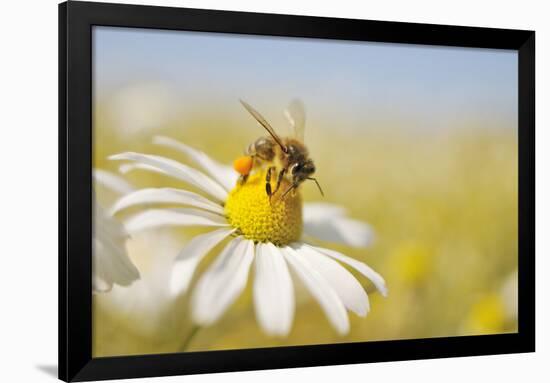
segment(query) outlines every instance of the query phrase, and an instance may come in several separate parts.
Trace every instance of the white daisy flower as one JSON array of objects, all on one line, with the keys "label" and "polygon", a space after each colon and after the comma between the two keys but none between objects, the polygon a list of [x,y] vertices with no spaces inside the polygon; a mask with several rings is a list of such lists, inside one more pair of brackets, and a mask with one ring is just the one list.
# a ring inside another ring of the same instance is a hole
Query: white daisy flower
[{"label": "white daisy flower", "polygon": [[[128,256],[126,249],[126,241],[129,237],[121,223],[107,213],[97,200],[94,193],[94,218],[92,248],[92,261],[93,266],[92,281],[92,290],[95,292],[106,292],[111,290],[114,284],[122,286],[128,286],[140,278],[139,272]],[[94,170],[94,177],[95,181],[111,189],[116,190],[121,188],[130,191],[125,184],[123,180],[118,180],[109,173],[101,170]]]},{"label": "white daisy flower", "polygon": [[[156,155],[128,152],[110,156],[112,160],[127,161],[120,169],[124,172],[140,169],[161,173],[185,182],[203,192],[208,198],[190,191],[172,188],[151,188],[138,190],[119,199],[111,209],[113,214],[138,205],[166,204],[187,206],[180,208],[149,207],[125,220],[125,227],[131,232],[170,226],[197,226],[213,228],[209,232],[195,237],[181,250],[175,261],[171,281],[172,292],[177,295],[187,290],[198,264],[215,246],[229,238],[224,248],[198,281],[191,298],[192,319],[200,326],[207,326],[216,322],[232,304],[245,288],[252,267],[254,275],[253,292],[256,317],[263,330],[270,335],[286,336],[291,329],[295,310],[294,288],[291,273],[300,280],[320,306],[337,332],[343,335],[350,331],[347,309],[362,317],[369,312],[369,298],[360,283],[341,263],[350,266],[372,282],[384,297],[387,293],[384,279],[366,264],[333,250],[312,245],[303,241],[303,236],[355,246],[366,246],[372,238],[372,230],[364,223],[349,219],[342,208],[327,204],[302,204],[300,192],[291,193],[271,205],[265,191],[265,172],[252,173],[244,185],[237,183],[238,175],[231,167],[219,163],[202,152],[167,137],[154,137],[154,143],[180,151],[201,168],[204,172],[168,158]],[[283,180],[281,191],[286,189],[287,181]]]}]

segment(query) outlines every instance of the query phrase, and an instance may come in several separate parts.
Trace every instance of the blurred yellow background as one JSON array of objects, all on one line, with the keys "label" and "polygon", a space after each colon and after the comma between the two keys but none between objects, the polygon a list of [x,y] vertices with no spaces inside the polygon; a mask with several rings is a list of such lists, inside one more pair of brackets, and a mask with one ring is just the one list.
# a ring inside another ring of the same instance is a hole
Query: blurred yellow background
[{"label": "blurred yellow background", "polygon": [[[367,250],[337,247],[340,251],[368,263],[385,277],[390,290],[389,297],[385,299],[376,294],[371,295],[372,312],[364,319],[352,316],[351,334],[343,338],[337,337],[314,300],[305,300],[299,305],[293,331],[287,340],[273,340],[264,336],[255,322],[249,290],[215,327],[201,330],[190,348],[198,350],[442,336],[516,331],[516,312],[509,313],[509,305],[515,305],[514,291],[507,294],[506,287],[517,266],[517,142],[513,132],[470,131],[457,134],[412,136],[387,128],[391,134],[314,136],[308,141],[326,196],[323,200],[348,207],[351,217],[369,222],[375,230],[376,242]],[[138,316],[118,317],[116,309],[108,310],[101,307],[103,296],[96,296],[94,302],[94,351],[96,355],[172,352],[189,329],[185,298],[175,302],[158,324],[158,329],[145,338],[132,326],[137,322],[148,322],[147,310]],[[168,126],[158,132],[183,141],[229,163],[261,129],[253,124],[240,129],[228,120],[205,125]],[[108,126],[97,125],[96,134],[95,166],[116,171],[115,164],[105,160],[107,155],[129,149],[175,157],[176,153],[150,145],[146,140],[129,143],[111,136]],[[135,186],[184,186],[168,178],[142,172],[127,175]],[[305,184],[302,189],[307,202],[322,200],[315,186]],[[142,257],[155,258],[157,250],[153,244]]]},{"label": "blurred yellow background", "polygon": [[[400,108],[404,96],[386,99],[386,105],[371,115],[345,113],[338,92],[327,98],[302,97],[307,108],[306,143],[317,166],[316,174],[326,194],[322,198],[313,183],[301,186],[305,202],[322,201],[345,206],[351,217],[370,223],[376,235],[375,244],[364,250],[330,244],[333,248],[370,265],[386,278],[389,294],[386,299],[376,293],[370,294],[371,311],[365,319],[350,313],[351,332],[342,338],[333,330],[315,301],[298,289],[297,308],[293,328],[287,339],[270,338],[261,332],[254,316],[250,286],[219,322],[198,332],[187,349],[193,351],[484,334],[517,331],[517,264],[518,248],[517,225],[517,138],[515,112],[508,114],[505,102],[493,110],[481,108],[476,95],[466,94],[456,108],[468,111],[465,105],[470,98],[480,112],[475,114],[426,109],[411,113]],[[281,113],[296,89],[278,89],[270,99],[269,88],[257,99],[246,99],[257,95],[250,88],[261,85],[243,83],[243,89],[208,100],[171,94],[169,80],[134,79],[96,82],[93,123],[94,135],[94,167],[116,172],[119,165],[106,159],[109,155],[126,151],[159,154],[185,162],[185,157],[171,150],[153,145],[150,140],[156,134],[169,136],[205,152],[212,157],[228,164],[243,152],[247,145],[263,133],[237,101],[242,96],[263,113],[282,135],[288,132]],[[166,285],[170,262],[179,250],[198,229],[165,229],[133,237],[128,244],[129,255],[142,273],[142,280],[127,289],[116,287],[111,292],[93,296],[93,355],[100,356],[177,352],[191,329],[186,295],[175,300],[169,297]],[[191,187],[157,174],[137,170],[125,176],[134,187]],[[369,291],[373,290],[362,277],[350,269]],[[100,60],[95,68],[101,72],[107,64]],[[515,102],[515,85],[508,88]],[[113,199],[105,194],[103,202],[108,205]],[[435,92],[434,98],[445,98],[445,94]],[[437,121],[446,121],[440,129]]]}]

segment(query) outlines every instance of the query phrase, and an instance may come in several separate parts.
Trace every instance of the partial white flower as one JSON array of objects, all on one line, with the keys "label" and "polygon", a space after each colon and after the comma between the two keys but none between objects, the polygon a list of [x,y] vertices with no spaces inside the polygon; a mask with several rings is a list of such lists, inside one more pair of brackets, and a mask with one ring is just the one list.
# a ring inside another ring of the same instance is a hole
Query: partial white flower
[{"label": "partial white flower", "polygon": [[106,313],[125,323],[124,327],[136,332],[150,340],[160,341],[159,336],[165,336],[166,328],[173,332],[172,313],[173,297],[170,290],[170,278],[174,256],[183,245],[185,241],[165,231],[151,230],[133,234],[126,244],[127,253],[140,272],[141,278],[127,287],[115,285],[109,293],[97,295],[96,302]]},{"label": "partial white flower", "polygon": [[[113,286],[106,286],[102,291],[110,290],[108,294],[97,294],[95,302],[98,307],[116,318],[127,322],[126,326],[138,331],[141,335],[158,337],[159,329],[168,325],[171,317],[168,310],[173,301],[169,283],[174,257],[185,242],[184,238],[177,237],[165,231],[151,230],[134,233],[129,237],[127,230],[122,223],[112,216],[112,212],[119,208],[112,203],[122,196],[134,192],[137,197],[143,196],[147,201],[147,190],[140,190],[141,193],[136,192],[135,188],[118,175],[102,169],[93,169],[94,187],[96,194],[96,208],[100,203],[110,208],[106,209],[101,208],[101,217],[111,225],[101,225],[102,230],[96,231],[111,237],[120,236],[118,248],[126,261],[131,265],[131,269],[137,268],[139,272],[139,279],[126,286],[116,282]],[[106,259],[111,262],[95,262],[98,252],[94,257],[95,270],[115,274],[111,258]],[[103,281],[104,278],[97,278],[97,271],[94,275],[94,283]],[[177,191],[176,196],[185,195],[184,191]],[[168,203],[170,199],[170,193],[168,193]]]},{"label": "partial white flower", "polygon": [[[106,292],[111,290],[114,284],[122,286],[128,286],[140,278],[139,272],[128,256],[126,249],[126,242],[129,237],[123,226],[114,217],[110,216],[94,197],[93,206],[94,210],[92,248],[93,271],[92,276],[92,288],[94,292]],[[94,180],[111,188],[119,189],[125,187],[124,180],[118,180],[107,173],[103,171],[94,171]]]},{"label": "partial white flower", "polygon": [[[197,283],[191,298],[192,319],[199,325],[207,326],[215,323],[234,302],[246,286],[251,269],[254,275],[253,292],[256,317],[263,330],[270,335],[285,336],[290,332],[295,312],[295,296],[291,273],[303,284],[318,303],[337,332],[342,335],[349,332],[348,310],[359,316],[366,316],[370,309],[368,296],[360,283],[342,264],[349,266],[371,281],[382,295],[387,295],[385,280],[366,264],[333,250],[308,244],[299,238],[302,232],[308,237],[360,247],[368,245],[372,238],[372,231],[368,225],[348,218],[343,209],[329,204],[306,204],[303,209],[299,194],[280,200],[273,210],[265,195],[265,181],[258,180],[262,174],[252,175],[245,185],[236,185],[238,175],[231,168],[212,159],[204,153],[166,137],[156,137],[154,142],[180,151],[206,173],[162,156],[129,152],[110,156],[112,160],[126,161],[122,166],[125,171],[144,170],[166,174],[189,184],[209,198],[190,191],[167,188],[153,188],[138,190],[122,197],[114,204],[111,213],[116,214],[130,207],[158,205],[135,214],[123,221],[130,232],[170,226],[198,226],[212,228],[209,232],[194,237],[177,255],[171,278],[172,294],[178,295],[187,291],[197,266],[216,246],[226,242],[225,246]],[[181,208],[161,207],[166,204],[186,206]]]},{"label": "partial white flower", "polygon": [[346,215],[346,211],[343,207],[325,203],[309,203],[304,205],[304,235],[316,238],[322,238],[324,241],[345,244],[353,247],[366,247],[370,245],[374,239],[374,235],[373,231],[369,225],[363,222],[351,219]]}]

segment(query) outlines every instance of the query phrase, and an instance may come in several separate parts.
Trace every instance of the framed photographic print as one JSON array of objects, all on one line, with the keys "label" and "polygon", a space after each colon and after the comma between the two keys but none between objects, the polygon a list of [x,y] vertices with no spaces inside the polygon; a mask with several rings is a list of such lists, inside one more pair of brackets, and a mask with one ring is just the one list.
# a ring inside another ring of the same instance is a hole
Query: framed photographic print
[{"label": "framed photographic print", "polygon": [[534,352],[534,31],[528,31],[357,20],[69,1],[59,5],[59,378],[75,381],[522,352]]}]

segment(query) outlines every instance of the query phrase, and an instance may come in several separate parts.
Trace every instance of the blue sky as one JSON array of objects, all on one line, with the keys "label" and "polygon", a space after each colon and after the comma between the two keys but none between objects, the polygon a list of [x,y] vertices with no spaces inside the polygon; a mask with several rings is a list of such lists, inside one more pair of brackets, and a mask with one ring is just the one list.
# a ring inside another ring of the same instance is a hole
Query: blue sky
[{"label": "blue sky", "polygon": [[106,27],[94,27],[94,78],[96,94],[101,97],[131,83],[152,81],[168,84],[187,105],[210,103],[220,106],[235,105],[238,98],[246,99],[263,111],[272,106],[279,110],[294,96],[302,98],[310,111],[346,117],[351,120],[371,119],[411,121],[411,126],[439,127],[449,125],[449,121],[476,119],[509,128],[515,128],[517,117],[517,55],[515,51],[312,39],[271,37]]}]

